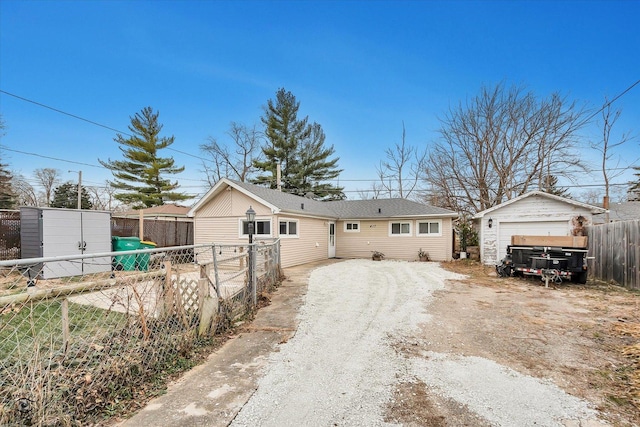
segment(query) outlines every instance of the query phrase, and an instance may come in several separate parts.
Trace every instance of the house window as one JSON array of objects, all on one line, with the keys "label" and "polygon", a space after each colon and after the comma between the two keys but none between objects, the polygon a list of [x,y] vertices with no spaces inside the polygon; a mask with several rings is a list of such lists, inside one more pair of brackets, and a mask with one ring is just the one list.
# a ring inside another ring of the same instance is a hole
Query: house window
[{"label": "house window", "polygon": [[[254,235],[257,236],[267,237],[271,237],[271,219],[262,219],[258,218],[255,222],[254,229]],[[249,222],[245,220],[241,220],[241,237],[247,237],[249,233]]]},{"label": "house window", "polygon": [[360,230],[360,225],[359,221],[354,221],[352,222],[345,222],[344,225],[344,231],[347,232],[359,232]]},{"label": "house window", "polygon": [[417,236],[442,236],[442,225],[440,220],[436,221],[417,221]]},{"label": "house window", "polygon": [[280,220],[279,223],[279,235],[282,237],[298,237],[298,220]]},{"label": "house window", "polygon": [[390,236],[411,236],[411,222],[390,222]]}]

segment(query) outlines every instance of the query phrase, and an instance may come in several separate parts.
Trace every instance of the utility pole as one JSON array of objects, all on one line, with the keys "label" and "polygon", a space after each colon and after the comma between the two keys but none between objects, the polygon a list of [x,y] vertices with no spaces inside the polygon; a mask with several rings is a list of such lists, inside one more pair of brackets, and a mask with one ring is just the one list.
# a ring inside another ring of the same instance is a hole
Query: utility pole
[{"label": "utility pole", "polygon": [[78,171],[78,188],[77,209],[80,210],[81,210],[82,206],[81,204],[82,198],[81,200],[82,188],[82,171]]},{"label": "utility pole", "polygon": [[82,171],[76,171],[70,170],[67,172],[77,172],[78,174],[77,198],[77,210],[81,210],[82,206],[81,201],[82,203],[82,197],[81,199],[82,191]]}]

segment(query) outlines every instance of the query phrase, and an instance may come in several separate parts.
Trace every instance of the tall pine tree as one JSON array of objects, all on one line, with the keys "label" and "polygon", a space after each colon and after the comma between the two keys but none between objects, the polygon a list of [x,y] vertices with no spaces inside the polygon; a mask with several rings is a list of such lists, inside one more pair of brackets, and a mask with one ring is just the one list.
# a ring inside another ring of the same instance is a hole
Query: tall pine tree
[{"label": "tall pine tree", "polygon": [[123,152],[124,160],[118,160],[98,161],[105,167],[111,170],[115,180],[110,182],[110,186],[120,191],[113,196],[118,200],[131,205],[137,209],[162,205],[169,201],[179,201],[191,198],[184,193],[174,191],[179,187],[178,181],[172,182],[163,176],[170,174],[176,174],[183,171],[184,167],[176,167],[173,158],[159,157],[159,151],[172,145],[175,137],[158,137],[163,126],[158,122],[159,112],[153,112],[152,107],[146,107],[131,118],[130,130],[132,134],[128,139],[118,133],[114,140],[119,144],[119,149]]},{"label": "tall pine tree", "polygon": [[265,134],[268,141],[262,148],[264,159],[254,162],[254,166],[263,173],[251,181],[258,184],[267,184],[272,188],[276,188],[277,164],[281,165],[281,182],[283,190],[298,195],[313,193],[316,199],[344,199],[343,189],[325,181],[337,178],[341,170],[336,168],[339,158],[328,159],[335,153],[333,146],[326,148],[324,144],[325,136],[320,125],[316,123],[308,125],[308,116],[298,120],[298,112],[300,104],[292,93],[282,88],[277,91],[275,100],[268,100],[263,116],[261,120],[265,127]]},{"label": "tall pine tree", "polygon": [[337,168],[338,157],[327,161],[329,156],[334,154],[334,146],[324,147],[325,135],[320,125],[314,122],[310,127],[311,131],[309,138],[303,141],[300,147],[299,154],[299,161],[297,170],[296,179],[302,189],[309,189],[314,194],[316,198],[327,200],[341,200],[345,198],[343,188],[334,186],[325,181],[337,178],[342,170]]}]

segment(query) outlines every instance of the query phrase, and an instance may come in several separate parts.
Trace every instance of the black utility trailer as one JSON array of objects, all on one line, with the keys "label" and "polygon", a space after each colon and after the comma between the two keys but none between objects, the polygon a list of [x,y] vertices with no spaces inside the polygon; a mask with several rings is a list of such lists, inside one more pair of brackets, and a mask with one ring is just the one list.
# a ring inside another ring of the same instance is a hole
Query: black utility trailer
[{"label": "black utility trailer", "polygon": [[549,282],[560,283],[565,280],[583,284],[587,282],[587,254],[588,250],[584,247],[565,247],[522,245],[508,245],[507,254],[500,264],[495,267],[499,276],[503,277],[532,275],[541,277],[547,286]]}]

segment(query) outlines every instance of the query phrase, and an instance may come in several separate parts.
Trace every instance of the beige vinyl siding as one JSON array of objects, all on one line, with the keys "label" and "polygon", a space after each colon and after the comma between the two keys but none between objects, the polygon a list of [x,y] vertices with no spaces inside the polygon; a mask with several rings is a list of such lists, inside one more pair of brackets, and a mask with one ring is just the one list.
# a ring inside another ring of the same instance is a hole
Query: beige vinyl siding
[{"label": "beige vinyl siding", "polygon": [[274,224],[275,229],[279,231],[279,220],[287,221],[298,220],[298,237],[281,236],[281,244],[281,253],[282,267],[288,267],[321,260],[328,258],[328,220],[292,216],[290,215],[281,215],[275,219]]},{"label": "beige vinyl siding", "polygon": [[[245,218],[245,215],[250,206],[255,210],[257,218],[271,218],[271,209],[263,205],[248,197],[242,193],[235,190],[227,191],[226,190],[218,194],[215,198],[200,209],[197,213],[194,219],[195,244],[218,243],[238,243],[247,242],[247,238],[239,238],[239,222],[241,218]],[[272,231],[272,237],[276,235],[274,229],[274,224],[272,219],[271,229]]]},{"label": "beige vinyl siding", "polygon": [[[372,251],[378,251],[384,253],[386,258],[412,261],[418,259],[418,252],[420,248],[429,253],[430,259],[436,261],[445,261],[451,259],[452,249],[452,224],[450,218],[441,218],[442,224],[441,236],[424,236],[416,237],[417,227],[416,219],[375,220],[375,221],[360,220],[360,232],[344,232],[344,221],[338,221],[336,235],[337,243],[336,256],[340,258],[370,258]],[[411,236],[389,236],[389,222],[411,222]]]},{"label": "beige vinyl siding", "polygon": [[228,189],[220,192],[213,200],[205,205],[198,211],[197,216],[202,217],[228,217],[232,216],[239,217],[244,217],[250,206],[256,211],[257,216],[271,215],[271,209],[259,203],[242,193],[229,187]]}]

